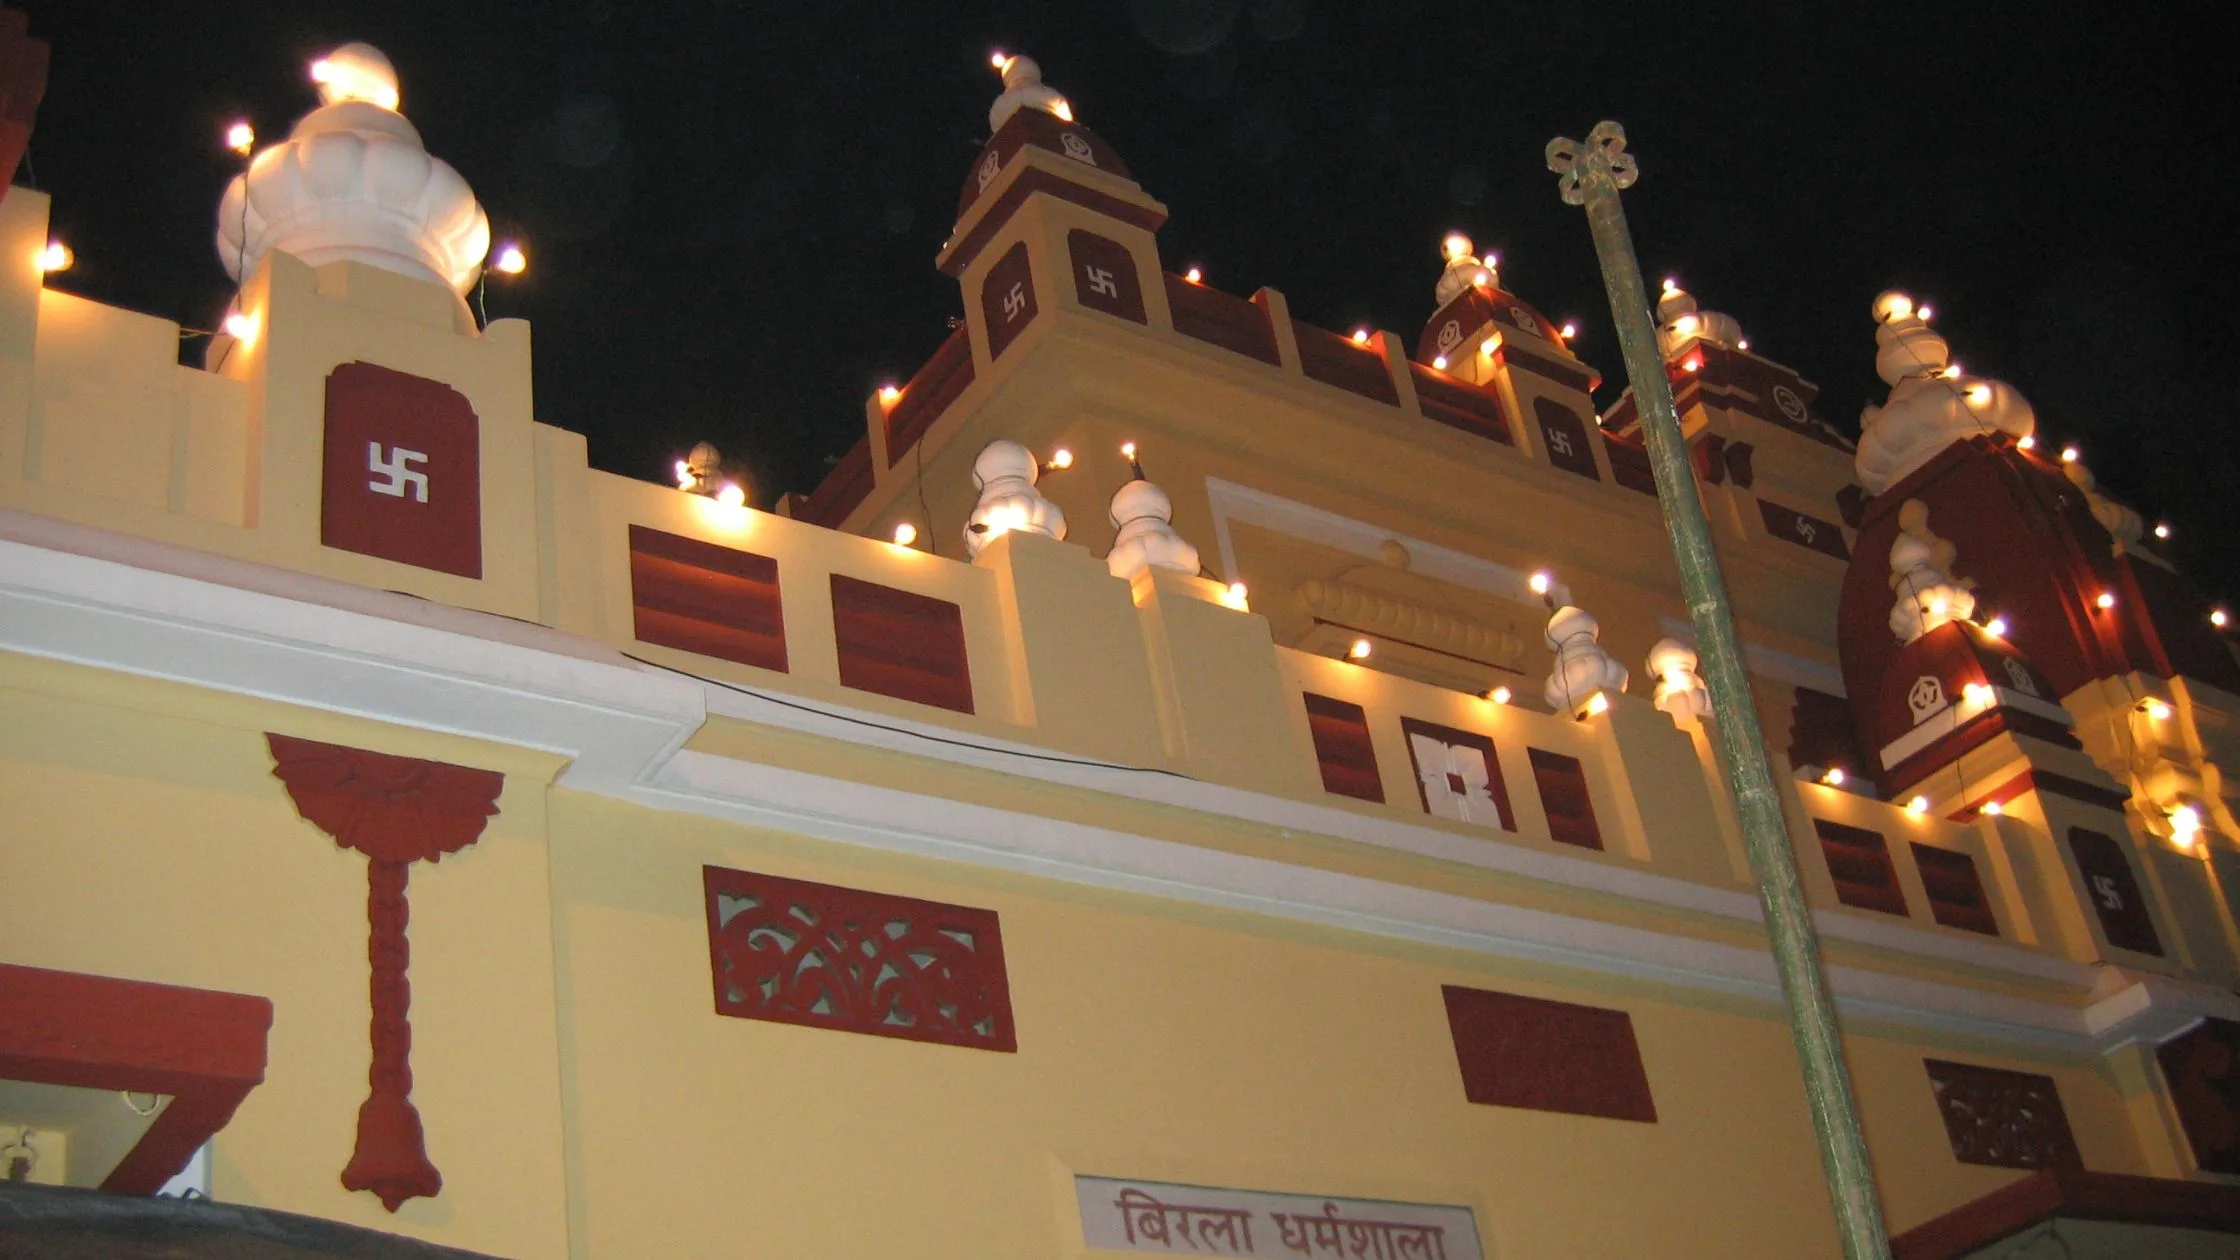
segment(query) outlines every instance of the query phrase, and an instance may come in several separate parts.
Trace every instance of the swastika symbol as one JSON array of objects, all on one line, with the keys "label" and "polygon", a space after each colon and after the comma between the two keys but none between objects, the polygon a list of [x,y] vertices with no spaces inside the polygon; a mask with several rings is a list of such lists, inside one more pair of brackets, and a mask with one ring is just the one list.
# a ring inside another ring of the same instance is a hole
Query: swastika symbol
[{"label": "swastika symbol", "polygon": [[2120,911],[2126,908],[2126,904],[2114,879],[2106,875],[2096,875],[2091,878],[2094,889],[2102,905],[2107,909]]},{"label": "swastika symbol", "polygon": [[1113,271],[1084,264],[1084,275],[1093,291],[1106,296],[1116,298],[1120,295]]},{"label": "swastika symbol", "polygon": [[426,464],[428,455],[396,446],[385,459],[382,445],[377,442],[368,442],[368,471],[378,475],[367,482],[369,491],[392,497],[405,498],[409,489],[411,499],[424,505],[428,500],[428,478],[425,471],[415,470],[410,467],[413,463]]},{"label": "swastika symbol", "polygon": [[1026,305],[1027,299],[1023,289],[1023,282],[1015,282],[1005,294],[1003,298],[1004,315],[1007,322],[1016,319],[1023,311]]},{"label": "swastika symbol", "polygon": [[1814,541],[1816,537],[1816,527],[1811,521],[1800,518],[1796,521],[1795,530],[1800,539],[1808,543]]},{"label": "swastika symbol", "polygon": [[1551,427],[1544,430],[1551,450],[1563,456],[1571,456],[1575,454],[1574,448],[1567,434],[1561,430]]}]

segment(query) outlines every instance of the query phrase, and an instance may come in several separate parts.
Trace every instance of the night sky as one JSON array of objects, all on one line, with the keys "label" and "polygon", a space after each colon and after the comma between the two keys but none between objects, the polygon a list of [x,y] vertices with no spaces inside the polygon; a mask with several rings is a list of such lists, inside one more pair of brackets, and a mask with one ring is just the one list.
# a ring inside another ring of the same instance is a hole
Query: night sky
[{"label": "night sky", "polygon": [[1283,290],[1300,318],[1342,330],[1366,321],[1414,338],[1431,312],[1440,235],[1457,227],[1500,254],[1505,287],[1584,330],[1577,349],[1617,384],[1624,378],[1583,215],[1559,202],[1542,146],[1609,116],[1624,122],[1644,175],[1626,199],[1644,266],[1739,319],[1757,350],[1822,385],[1821,411],[1847,430],[1883,388],[1872,372],[1871,297],[1893,285],[1927,300],[1968,371],[2013,380],[2036,405],[2044,441],[2076,440],[2105,487],[2176,530],[2175,555],[2214,596],[2240,596],[2234,363],[2240,246],[2231,227],[2236,117],[2209,6],[1386,4],[1269,0],[984,4],[719,3],[715,0],[300,0],[221,5],[164,0],[10,0],[54,48],[50,85],[21,181],[54,195],[56,232],[79,258],[54,286],[209,328],[230,294],[211,242],[216,200],[237,163],[218,138],[236,116],[273,141],[316,102],[304,66],[344,40],[374,42],[398,65],[405,114],[474,187],[500,236],[525,242],[531,273],[489,289],[489,313],[534,321],[538,419],[587,434],[595,466],[653,480],[700,438],[750,468],[756,502],[810,487],[859,434],[867,391],[910,375],[962,309],[955,284],[932,268],[999,86],[988,51],[1027,51],[1173,215],[1161,238],[1170,268],[1199,264],[1218,288]]}]

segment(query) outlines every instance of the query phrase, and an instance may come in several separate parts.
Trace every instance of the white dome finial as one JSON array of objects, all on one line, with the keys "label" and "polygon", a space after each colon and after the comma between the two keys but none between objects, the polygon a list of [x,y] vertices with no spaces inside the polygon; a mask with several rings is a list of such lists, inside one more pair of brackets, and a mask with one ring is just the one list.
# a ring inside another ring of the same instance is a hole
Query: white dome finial
[{"label": "white dome finial", "polygon": [[1706,341],[1730,349],[1744,348],[1746,342],[1738,321],[1725,313],[1700,310],[1695,299],[1674,281],[1667,279],[1656,308],[1660,324],[1658,335],[1661,350],[1668,362],[1680,360],[1690,346],[1699,341]]},{"label": "white dome finial", "polygon": [[1916,499],[1901,504],[1899,515],[1900,532],[1890,550],[1890,585],[1896,597],[1887,623],[1901,643],[1910,643],[1946,623],[1971,618],[1976,607],[1972,581],[1953,577],[1951,569],[1956,560],[1956,547],[1929,530],[1927,505]]},{"label": "white dome finial", "polygon": [[1871,310],[1877,322],[1876,371],[1891,388],[1885,404],[1865,406],[1854,465],[1864,487],[1877,494],[1926,464],[1953,443],[1977,435],[2005,432],[2019,439],[2035,432],[2034,410],[2013,386],[2001,381],[1964,375],[1950,360],[1950,345],[1927,324],[1929,311],[1904,294],[1892,290],[1876,297]]},{"label": "white dome finial", "polygon": [[1545,633],[1545,643],[1557,653],[1554,668],[1544,685],[1543,694],[1547,703],[1559,713],[1571,713],[1587,705],[1599,691],[1625,692],[1630,673],[1599,645],[1599,622],[1579,607],[1564,605],[1552,611]]},{"label": "white dome finial", "polygon": [[1667,637],[1658,641],[1652,648],[1647,659],[1648,669],[1658,677],[1653,696],[1654,707],[1670,715],[1678,722],[1699,721],[1709,715],[1711,707],[1707,686],[1697,671],[1699,659],[1696,649],[1679,639]]},{"label": "white dome finial", "polygon": [[399,108],[400,98],[398,81],[392,63],[377,49],[360,41],[343,45],[310,65],[310,77],[316,83],[322,104],[331,105],[346,101],[362,101],[393,112]]},{"label": "white dome finial", "polygon": [[1012,531],[1035,533],[1059,540],[1066,538],[1067,524],[1062,510],[1036,490],[1040,466],[1030,449],[1015,441],[998,439],[986,445],[974,460],[973,477],[981,496],[969,517],[964,537],[970,554],[976,558],[995,538]]},{"label": "white dome finial", "polygon": [[1442,253],[1446,261],[1446,266],[1435,286],[1435,299],[1442,307],[1473,287],[1498,288],[1497,259],[1490,253],[1481,258],[1476,255],[1474,241],[1458,231],[1447,235],[1442,242]]},{"label": "white dome finial", "polygon": [[1199,551],[1171,526],[1172,502],[1161,488],[1146,480],[1137,479],[1124,483],[1111,500],[1110,519],[1118,528],[1113,547],[1107,558],[1108,569],[1114,576],[1129,580],[1152,567],[1166,568],[1196,577],[1201,569]]},{"label": "white dome finial", "polygon": [[287,140],[257,153],[248,171],[229,183],[219,208],[216,246],[229,275],[243,282],[275,248],[314,266],[346,260],[441,283],[462,296],[474,286],[490,246],[489,220],[463,178],[447,164],[428,154],[416,129],[395,110],[399,98],[395,73],[386,57],[368,45],[352,43],[313,63],[312,72],[324,104],[299,121]]},{"label": "white dome finial", "polygon": [[1022,107],[1036,109],[1069,123],[1075,120],[1069,102],[1059,93],[1043,83],[1039,64],[1029,56],[997,53],[990,59],[1003,78],[1005,90],[990,107],[989,116],[991,133],[1000,129]]}]

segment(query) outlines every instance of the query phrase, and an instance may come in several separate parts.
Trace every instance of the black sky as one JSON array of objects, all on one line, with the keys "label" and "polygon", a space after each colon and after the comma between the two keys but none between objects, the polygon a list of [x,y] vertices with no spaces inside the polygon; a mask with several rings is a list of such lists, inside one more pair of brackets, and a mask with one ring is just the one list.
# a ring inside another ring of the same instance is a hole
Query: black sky
[{"label": "black sky", "polygon": [[1619,118],[1645,173],[1627,201],[1644,265],[1741,320],[1755,348],[1818,381],[1828,418],[1853,429],[1875,381],[1869,299],[1892,285],[1926,298],[1969,371],[2012,379],[2036,405],[2048,440],[2077,439],[2104,485],[2177,530],[2176,555],[2214,595],[2240,595],[2235,375],[2234,78],[2208,5],[1339,4],[1324,0],[1137,0],[1133,3],[721,3],[716,0],[310,0],[224,5],[158,0],[14,0],[54,52],[27,172],[56,199],[55,230],[79,255],[56,286],[208,328],[230,292],[210,241],[217,196],[234,168],[217,137],[239,115],[272,140],[315,103],[303,67],[343,40],[374,42],[398,65],[407,116],[475,188],[500,234],[528,244],[531,274],[489,292],[490,314],[534,321],[538,419],[588,434],[595,466],[651,479],[703,437],[753,469],[757,501],[811,485],[860,432],[864,393],[908,374],[942,339],[959,294],[932,266],[999,84],[985,61],[991,47],[1028,52],[1173,215],[1161,238],[1170,267],[1199,262],[1219,288],[1281,288],[1300,317],[1339,329],[1370,321],[1413,338],[1431,311],[1441,233],[1460,227],[1500,254],[1506,286],[1586,331],[1578,349],[1616,383],[1623,375],[1582,215],[1559,202],[1540,155],[1547,139]]}]

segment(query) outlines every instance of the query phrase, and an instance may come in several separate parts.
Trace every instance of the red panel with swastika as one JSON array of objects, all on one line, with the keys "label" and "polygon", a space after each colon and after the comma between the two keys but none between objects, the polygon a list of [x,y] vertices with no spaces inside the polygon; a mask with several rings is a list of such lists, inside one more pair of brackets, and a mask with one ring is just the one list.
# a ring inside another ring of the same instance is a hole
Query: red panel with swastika
[{"label": "red panel with swastika", "polygon": [[478,417],[465,397],[445,384],[361,361],[338,366],[327,378],[323,466],[321,541],[327,546],[478,580],[482,574]]}]

